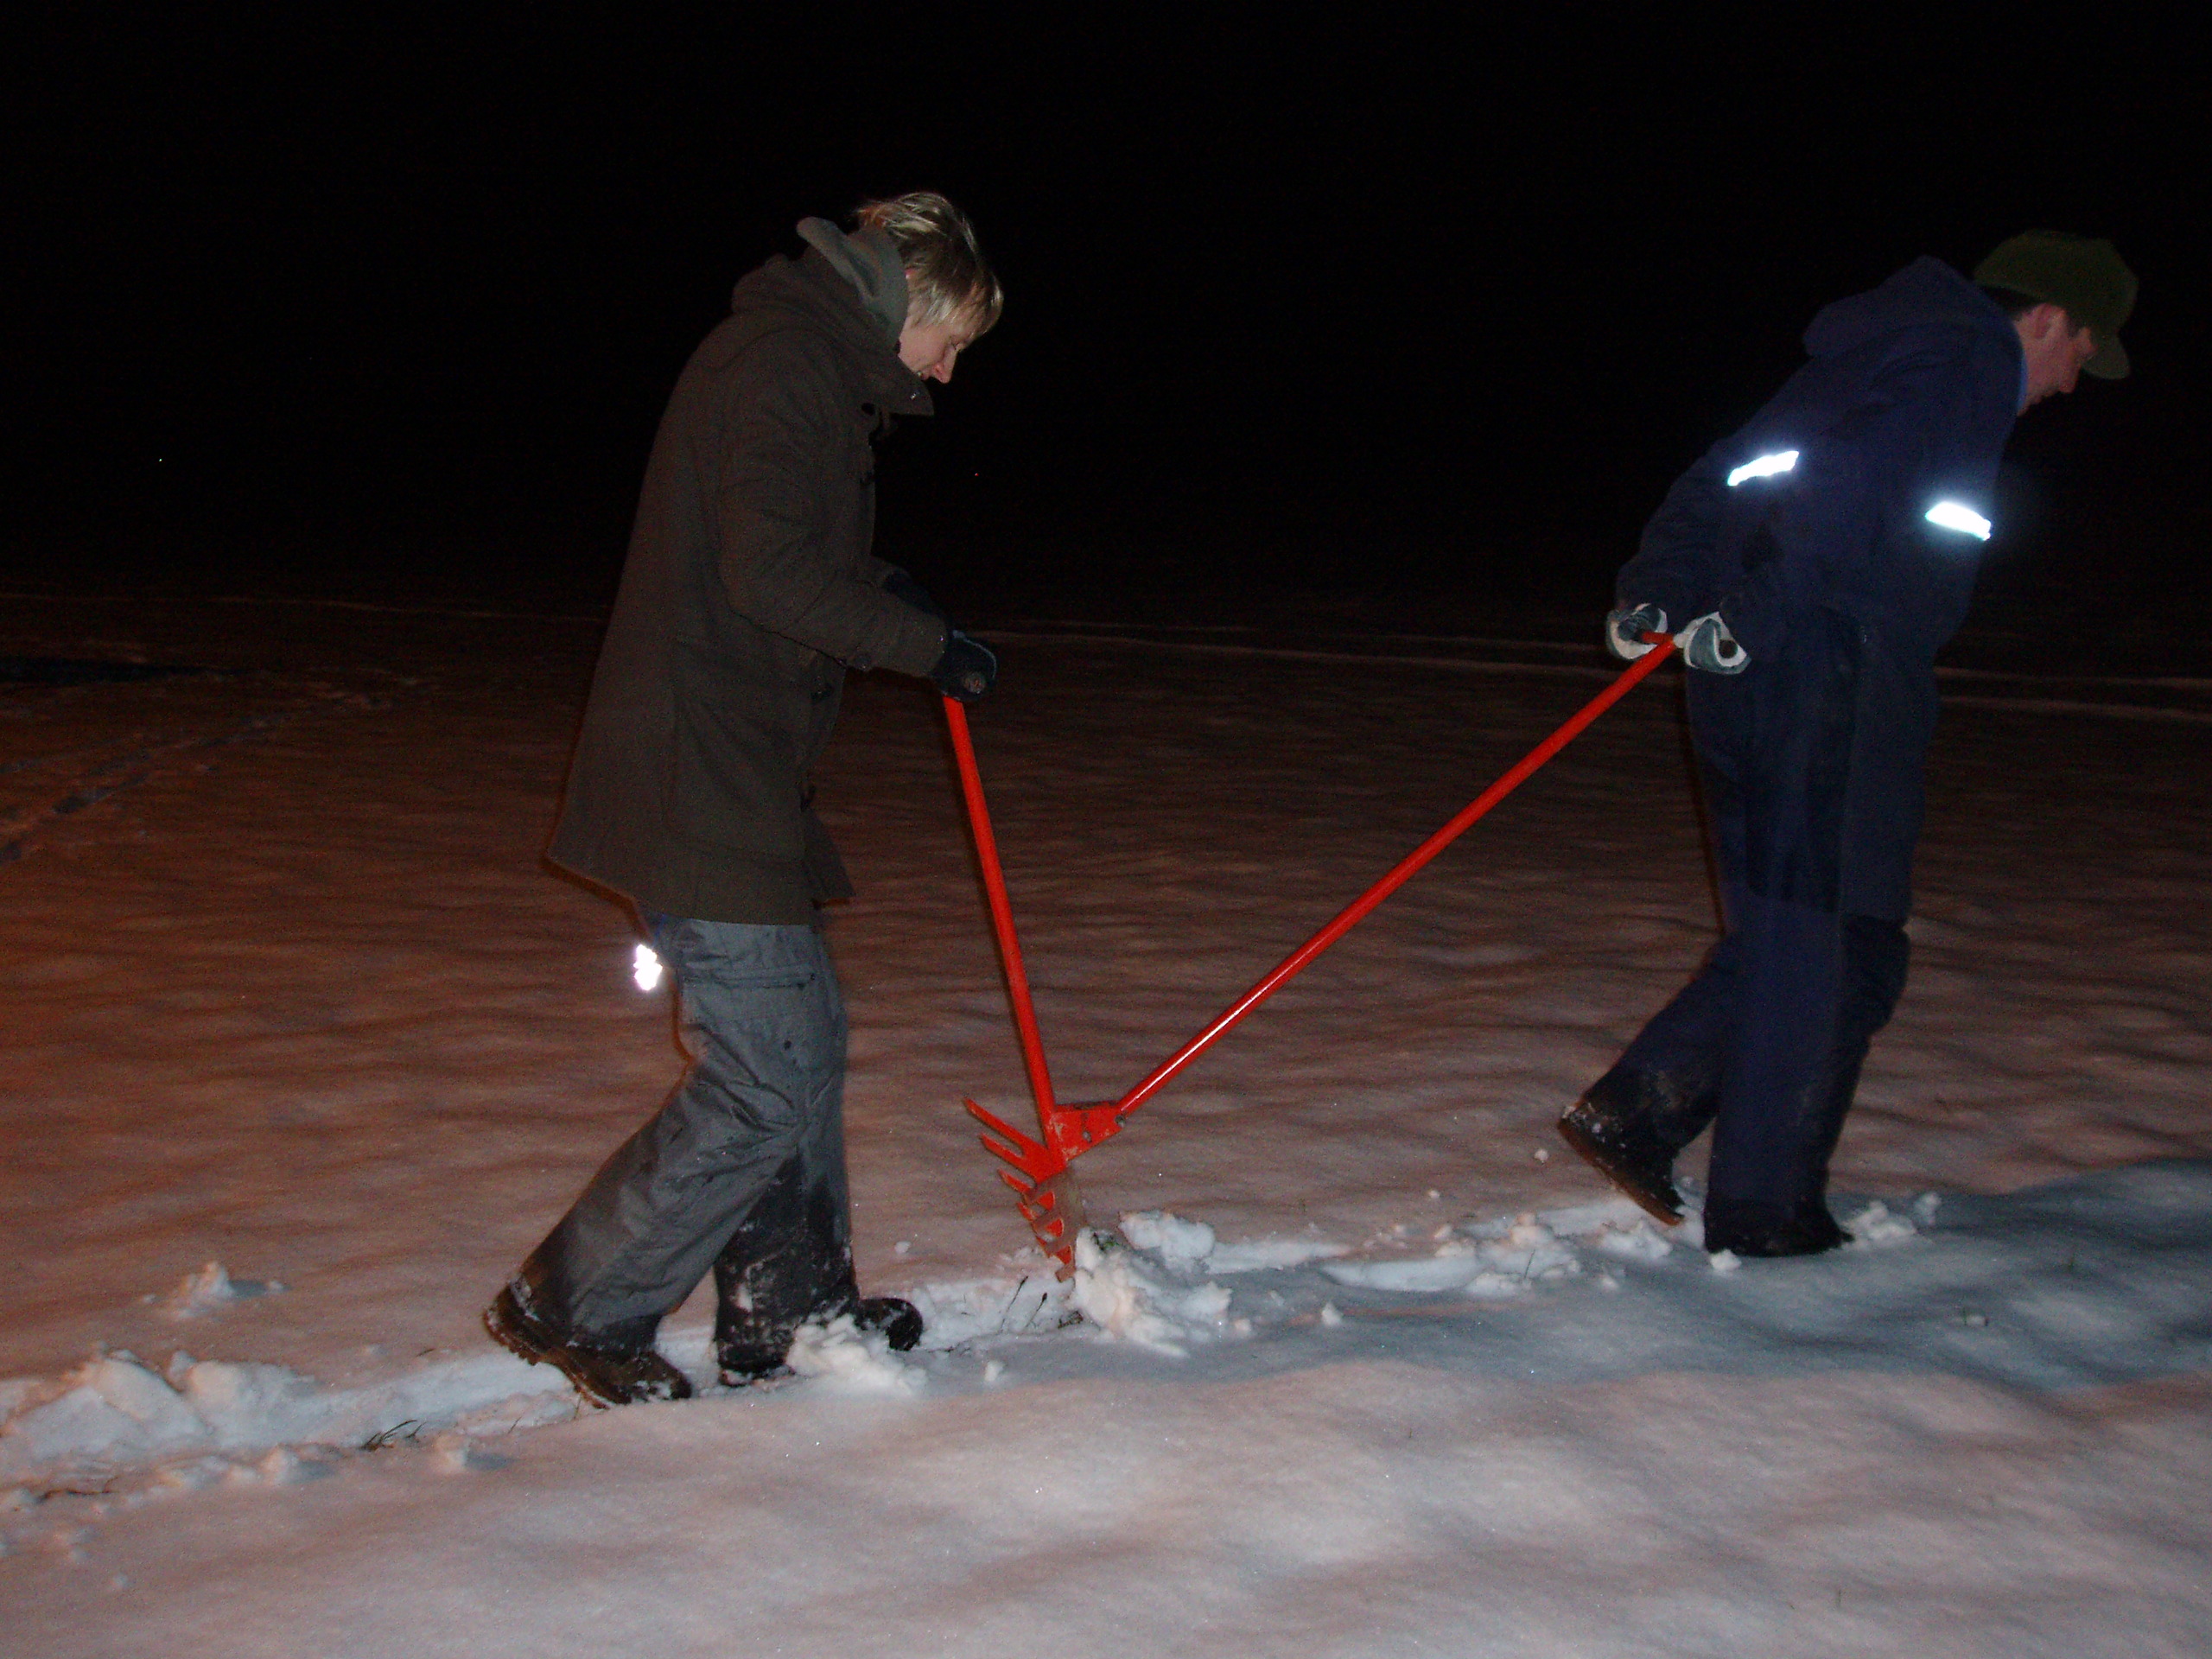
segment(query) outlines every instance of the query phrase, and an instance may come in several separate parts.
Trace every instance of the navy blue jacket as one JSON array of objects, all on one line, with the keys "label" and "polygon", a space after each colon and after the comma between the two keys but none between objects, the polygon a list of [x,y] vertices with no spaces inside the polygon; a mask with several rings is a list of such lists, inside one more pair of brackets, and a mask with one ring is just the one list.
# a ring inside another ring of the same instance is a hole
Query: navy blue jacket
[{"label": "navy blue jacket", "polygon": [[1742,429],[1713,448],[1675,482],[1618,582],[1622,603],[1657,603],[1675,626],[1717,608],[1751,656],[1739,676],[1690,675],[1692,725],[1715,790],[1722,857],[1756,893],[1846,913],[1901,918],[1909,906],[1910,860],[1923,812],[1922,768],[1937,709],[1932,661],[1964,619],[1989,524],[1996,467],[2019,406],[2024,359],[2018,334],[2002,311],[1956,271],[1923,257],[1872,289],[1825,307],[1803,337],[1811,359]]}]

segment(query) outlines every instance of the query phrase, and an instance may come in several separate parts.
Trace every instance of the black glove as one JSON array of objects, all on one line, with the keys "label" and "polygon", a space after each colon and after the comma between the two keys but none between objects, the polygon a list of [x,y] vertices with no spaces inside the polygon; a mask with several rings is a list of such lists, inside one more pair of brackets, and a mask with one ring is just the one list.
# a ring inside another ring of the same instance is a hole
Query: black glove
[{"label": "black glove", "polygon": [[883,590],[909,606],[940,620],[947,620],[944,612],[929,594],[902,569],[894,567],[880,584]]},{"label": "black glove", "polygon": [[998,668],[995,653],[956,628],[950,630],[943,654],[928,676],[944,695],[964,703],[977,700],[993,687]]},{"label": "black glove", "polygon": [[1635,661],[1656,647],[1641,639],[1643,632],[1665,632],[1667,621],[1664,611],[1653,604],[1644,603],[1630,607],[1619,607],[1609,613],[1606,622],[1606,643],[1613,654],[1624,660]]}]

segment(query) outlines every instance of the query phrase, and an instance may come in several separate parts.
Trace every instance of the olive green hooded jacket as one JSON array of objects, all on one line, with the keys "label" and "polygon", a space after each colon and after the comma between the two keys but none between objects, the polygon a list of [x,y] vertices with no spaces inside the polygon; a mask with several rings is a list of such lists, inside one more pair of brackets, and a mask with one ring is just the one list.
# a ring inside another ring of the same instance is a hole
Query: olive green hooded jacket
[{"label": "olive green hooded jacket", "polygon": [[812,246],[798,261],[774,257],[736,285],[731,315],[697,349],[679,378],[652,453],[624,570],[550,851],[556,862],[653,911],[716,921],[807,924],[819,902],[851,894],[841,860],[810,806],[809,770],[831,734],[847,668],[926,674],[944,652],[947,625],[882,590],[892,567],[871,556],[874,499],[872,442],[896,416],[931,413],[927,389],[895,354],[907,301],[904,272],[887,238],[808,219],[800,230]]}]

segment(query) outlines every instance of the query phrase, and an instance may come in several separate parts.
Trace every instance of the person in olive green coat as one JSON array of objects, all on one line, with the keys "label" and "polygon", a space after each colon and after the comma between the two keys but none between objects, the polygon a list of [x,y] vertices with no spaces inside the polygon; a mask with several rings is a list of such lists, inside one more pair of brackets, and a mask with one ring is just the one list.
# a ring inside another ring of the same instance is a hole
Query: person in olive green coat
[{"label": "person in olive green coat", "polygon": [[925,192],[864,206],[849,233],[818,218],[802,221],[803,256],[773,258],[737,284],[731,311],[684,368],[659,429],[550,853],[556,863],[633,901],[659,960],[673,969],[690,1068],[661,1111],[615,1153],[486,1313],[491,1335],[526,1358],[558,1364],[588,1396],[604,1403],[685,1396],[689,1382],[652,1349],[658,1325],[712,1268],[720,1294],[715,1349],[726,1382],[775,1374],[799,1325],[843,1314],[907,1347],[920,1336],[920,1319],[906,1302],[858,1296],[851,1257],[841,1116],[847,1034],[842,1001],[818,926],[818,906],[852,893],[836,851],[811,810],[809,770],[830,737],[846,671],[880,668],[925,677],[965,701],[988,691],[996,672],[990,652],[951,626],[917,584],[872,553],[874,444],[896,417],[931,413],[927,381],[949,381],[960,352],[996,321],[1003,296],[965,217],[944,198]]}]

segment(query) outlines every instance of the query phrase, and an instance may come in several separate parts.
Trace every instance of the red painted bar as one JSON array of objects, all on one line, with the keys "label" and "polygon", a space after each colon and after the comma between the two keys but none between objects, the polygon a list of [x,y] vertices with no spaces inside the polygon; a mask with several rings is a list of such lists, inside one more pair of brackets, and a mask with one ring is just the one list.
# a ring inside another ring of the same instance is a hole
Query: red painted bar
[{"label": "red painted bar", "polygon": [[1025,1062],[1038,1109],[1040,1128],[1048,1128],[1056,1107],[1049,1072],[968,725],[962,704],[949,696],[943,700],[995,931],[1008,985]]},{"label": "red painted bar", "polygon": [[1542,766],[1673,653],[1674,640],[1649,635],[1662,642],[1615,679],[1600,695],[1578,712],[1247,992],[1193,1039],[1113,1104],[1116,1116],[1128,1114],[1148,1099],[1242,1020],[1311,963]]}]

